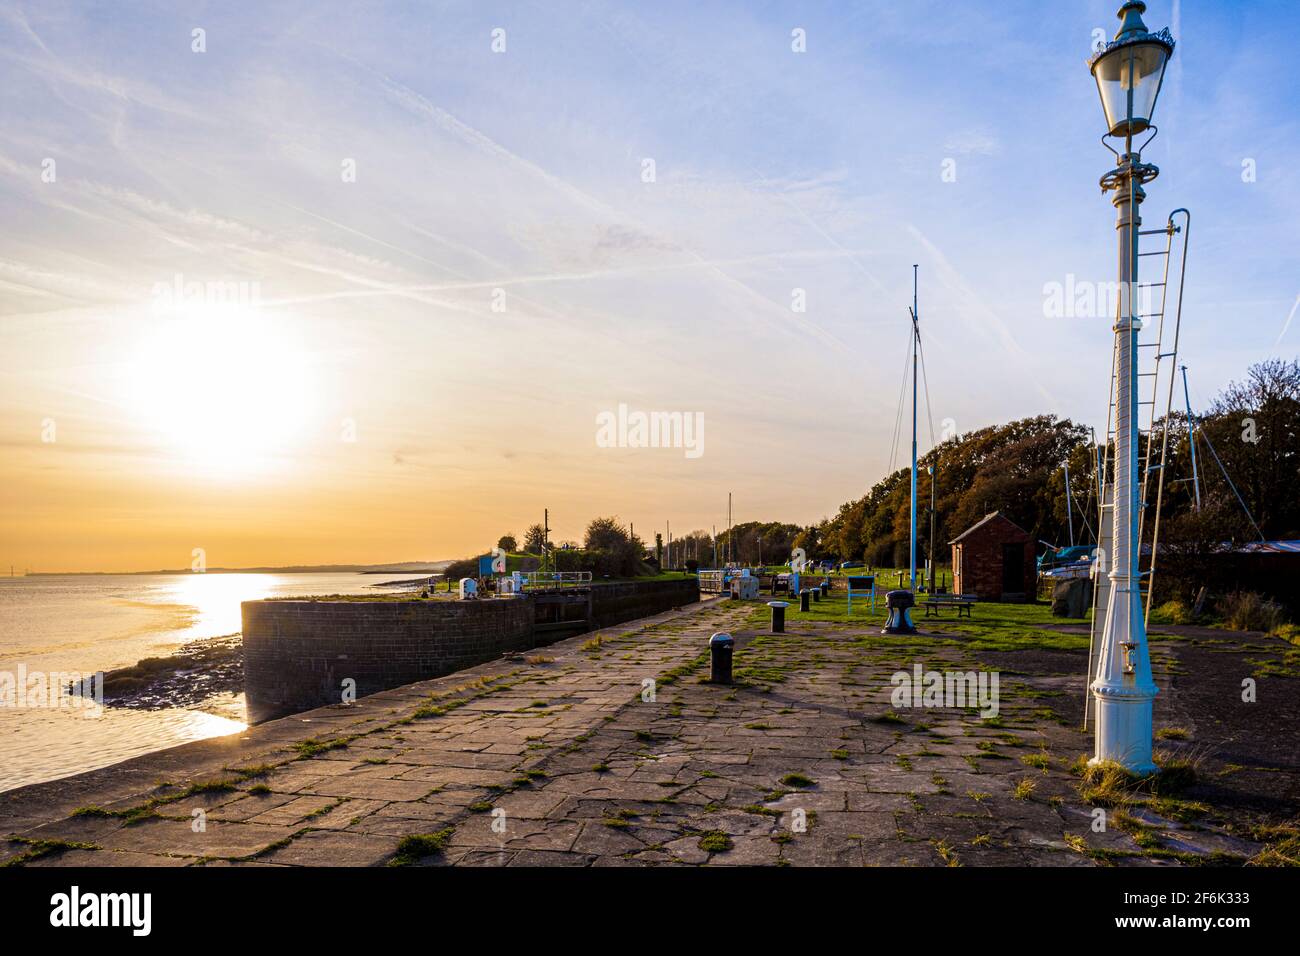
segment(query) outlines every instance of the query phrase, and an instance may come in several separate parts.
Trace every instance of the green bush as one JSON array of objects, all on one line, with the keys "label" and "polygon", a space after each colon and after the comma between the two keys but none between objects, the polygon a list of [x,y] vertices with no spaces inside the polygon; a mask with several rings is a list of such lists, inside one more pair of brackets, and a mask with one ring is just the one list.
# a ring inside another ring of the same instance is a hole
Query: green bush
[{"label": "green bush", "polygon": [[478,578],[478,558],[468,558],[456,561],[446,567],[443,572],[444,579],[456,582],[465,577]]},{"label": "green bush", "polygon": [[596,580],[606,576],[613,577],[633,577],[641,572],[640,563],[628,548],[616,551],[604,549],[570,549],[554,551],[552,556],[555,569],[561,571],[590,571]]},{"label": "green bush", "polygon": [[1300,646],[1300,625],[1287,623],[1282,625],[1271,633],[1275,636],[1279,637],[1297,646]]},{"label": "green bush", "polygon": [[1170,624],[1179,625],[1190,624],[1194,622],[1194,616],[1190,607],[1183,600],[1175,599],[1166,602],[1153,609],[1150,618],[1152,624]]},{"label": "green bush", "polygon": [[1286,622],[1284,609],[1277,603],[1266,599],[1256,592],[1233,592],[1223,597],[1218,603],[1218,609],[1226,624],[1232,629],[1269,632],[1279,631]]}]

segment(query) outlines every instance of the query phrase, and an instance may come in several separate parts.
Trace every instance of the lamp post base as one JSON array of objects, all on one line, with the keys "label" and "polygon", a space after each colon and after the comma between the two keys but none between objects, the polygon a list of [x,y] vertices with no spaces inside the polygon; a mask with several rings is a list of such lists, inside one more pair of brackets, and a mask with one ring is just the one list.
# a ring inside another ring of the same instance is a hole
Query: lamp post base
[{"label": "lamp post base", "polygon": [[1095,703],[1095,756],[1088,762],[1091,767],[1104,763],[1117,763],[1129,772],[1139,776],[1148,776],[1159,771],[1152,758],[1152,726],[1153,696],[1130,691],[1117,693],[1112,688],[1099,688],[1094,685],[1093,692]]}]

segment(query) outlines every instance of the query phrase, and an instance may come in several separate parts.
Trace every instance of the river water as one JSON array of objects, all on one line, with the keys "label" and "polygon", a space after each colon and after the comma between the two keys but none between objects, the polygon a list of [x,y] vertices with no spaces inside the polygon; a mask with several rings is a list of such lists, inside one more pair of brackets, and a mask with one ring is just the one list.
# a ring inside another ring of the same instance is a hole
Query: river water
[{"label": "river water", "polygon": [[244,731],[242,694],[215,701],[203,711],[177,708],[153,711],[82,707],[80,698],[34,692],[46,674],[52,687],[61,684],[60,675],[88,675],[130,665],[149,656],[164,656],[185,643],[239,632],[241,602],[258,598],[363,593],[400,575],[345,573],[212,573],[156,575],[79,575],[0,578],[0,791],[74,774],[189,741]]}]

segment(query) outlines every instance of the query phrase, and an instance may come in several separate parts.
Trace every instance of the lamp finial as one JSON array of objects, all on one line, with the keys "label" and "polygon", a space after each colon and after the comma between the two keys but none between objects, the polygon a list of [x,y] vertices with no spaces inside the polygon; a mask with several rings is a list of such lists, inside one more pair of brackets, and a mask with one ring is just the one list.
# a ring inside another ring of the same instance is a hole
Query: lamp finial
[{"label": "lamp finial", "polygon": [[1148,32],[1145,24],[1142,19],[1141,14],[1146,11],[1146,4],[1140,0],[1127,0],[1119,10],[1116,15],[1122,21],[1114,40],[1130,39]]}]

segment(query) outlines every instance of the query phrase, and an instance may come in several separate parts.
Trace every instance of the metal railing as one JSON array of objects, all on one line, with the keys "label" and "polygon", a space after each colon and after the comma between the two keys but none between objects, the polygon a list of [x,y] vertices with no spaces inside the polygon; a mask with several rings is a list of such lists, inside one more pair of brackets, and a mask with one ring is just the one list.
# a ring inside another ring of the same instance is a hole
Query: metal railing
[{"label": "metal railing", "polygon": [[726,582],[727,572],[720,570],[699,570],[698,575],[700,593],[723,593],[726,589]]},{"label": "metal railing", "polygon": [[519,576],[524,590],[551,589],[557,588],[590,586],[592,580],[592,571],[575,571],[571,572],[553,571],[535,571],[533,572],[521,572]]}]

